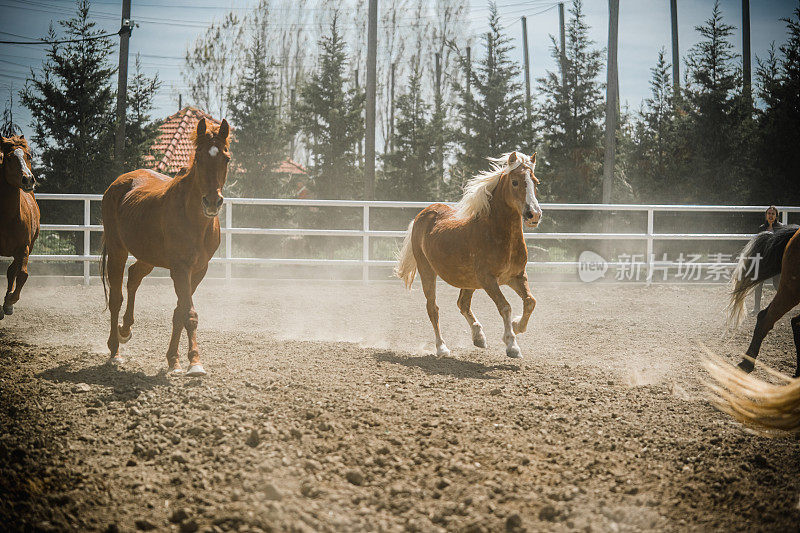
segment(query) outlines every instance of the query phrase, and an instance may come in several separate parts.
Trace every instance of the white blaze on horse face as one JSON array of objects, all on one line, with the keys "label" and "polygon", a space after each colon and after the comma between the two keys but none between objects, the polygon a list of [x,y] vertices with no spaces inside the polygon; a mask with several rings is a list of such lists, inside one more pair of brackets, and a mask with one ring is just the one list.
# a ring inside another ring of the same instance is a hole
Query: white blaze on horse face
[{"label": "white blaze on horse face", "polygon": [[208,152],[211,157],[214,157],[218,154],[219,150],[216,146],[212,146],[209,150]]},{"label": "white blaze on horse face", "polygon": [[26,162],[24,150],[21,148],[16,148],[13,153],[19,160],[21,166],[22,172],[24,177],[30,178],[34,177]]},{"label": "white blaze on horse face", "polygon": [[537,213],[541,218],[542,211],[537,199],[535,195],[535,186],[531,177],[531,172],[528,168],[526,171],[526,205],[531,211]]}]

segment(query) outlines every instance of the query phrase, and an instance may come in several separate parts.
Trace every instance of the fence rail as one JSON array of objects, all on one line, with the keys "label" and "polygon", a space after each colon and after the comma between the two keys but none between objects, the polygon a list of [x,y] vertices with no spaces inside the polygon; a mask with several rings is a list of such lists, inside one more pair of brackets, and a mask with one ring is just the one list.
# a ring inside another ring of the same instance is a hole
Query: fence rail
[{"label": "fence rail", "polygon": [[[370,239],[404,237],[405,231],[374,230],[370,228],[370,210],[378,208],[425,208],[430,202],[359,201],[241,198],[225,198],[221,231],[224,236],[224,256],[212,258],[212,263],[225,264],[225,279],[232,279],[232,265],[317,265],[362,266],[362,281],[368,281],[370,266],[391,266],[394,261],[370,259]],[[670,205],[611,204],[542,204],[543,211],[625,211],[647,213],[646,231],[641,233],[575,232],[525,232],[525,240],[566,240],[645,241],[646,248],[643,256],[645,260],[634,264],[647,269],[649,279],[654,270],[678,266],[677,262],[656,260],[653,253],[653,244],[658,241],[748,240],[753,234],[731,233],[655,233],[654,228],[654,214],[658,212],[748,213],[764,211],[767,206]],[[233,235],[361,237],[362,243],[361,259],[317,259],[233,257]],[[313,229],[233,227],[234,206],[246,206],[346,207],[362,209],[362,229]],[[83,262],[84,284],[90,284],[91,263],[99,261],[99,256],[90,254],[92,232],[102,232],[102,225],[91,224],[92,202],[99,202],[103,196],[90,194],[37,194],[38,200],[83,202],[83,223],[78,225],[60,224],[42,224],[41,229],[47,231],[81,232],[83,236],[83,255],[36,254],[29,256],[31,260],[44,261]],[[531,261],[528,266],[577,267],[578,261]],[[788,213],[800,213],[800,207],[779,206],[783,223],[788,223]],[[709,263],[694,263],[701,266]]]}]

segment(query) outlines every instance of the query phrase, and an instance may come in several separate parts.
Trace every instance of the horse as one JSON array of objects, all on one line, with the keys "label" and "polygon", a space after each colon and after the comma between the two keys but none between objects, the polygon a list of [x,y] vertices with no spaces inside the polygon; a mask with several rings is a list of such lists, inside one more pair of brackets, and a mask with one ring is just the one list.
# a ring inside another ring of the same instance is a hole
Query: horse
[{"label": "horse", "polygon": [[717,355],[709,353],[703,364],[717,383],[706,383],[712,393],[712,401],[720,410],[762,433],[771,434],[777,431],[800,432],[800,379],[791,379],[771,369],[764,367],[768,372],[785,383],[773,384],[744,373]]},{"label": "horse", "polygon": [[0,313],[0,321],[7,315],[13,315],[15,305],[19,300],[22,289],[28,278],[28,259],[40,230],[40,211],[33,193],[37,181],[31,169],[31,153],[24,135],[0,138],[0,256],[9,256],[14,258],[7,271],[8,286]]},{"label": "horse", "polygon": [[[738,263],[732,275],[732,287],[728,309],[728,323],[735,327],[740,323],[744,312],[745,297],[760,282],[781,274],[777,292],[770,304],[758,313],[754,332],[745,357],[737,366],[748,374],[754,369],[754,361],[758,356],[762,342],[776,322],[800,302],[800,226],[788,225],[771,232],[762,232],[753,237],[741,251]],[[800,377],[800,314],[791,319],[791,323],[797,355],[797,364],[794,377]]]},{"label": "horse", "polygon": [[[394,272],[409,290],[418,271],[427,303],[427,311],[434,330],[437,356],[448,356],[450,352],[440,334],[436,289],[437,275],[447,283],[460,289],[457,306],[471,328],[473,345],[486,348],[486,338],[481,325],[471,311],[471,301],[475,290],[483,289],[494,302],[504,322],[504,341],[508,358],[522,357],[515,335],[525,332],[536,302],[530,291],[526,270],[528,254],[523,235],[523,222],[532,227],[537,227],[543,214],[536,197],[536,186],[539,182],[534,173],[536,154],[530,157],[515,151],[490,159],[491,169],[475,176],[467,183],[463,196],[455,208],[440,203],[432,204],[420,212],[410,223],[398,256]],[[501,284],[510,286],[523,300],[523,315],[511,320],[512,309],[500,289]]]},{"label": "horse", "polygon": [[[108,187],[102,199],[103,233],[103,247],[101,261],[101,276],[111,317],[108,344],[111,364],[121,364],[125,362],[118,352],[120,344],[131,339],[136,291],[143,280],[156,266],[169,269],[177,297],[177,305],[173,313],[171,338],[167,352],[168,375],[183,374],[178,353],[181,332],[185,328],[189,344],[187,376],[204,376],[206,372],[200,360],[196,336],[198,317],[191,298],[207,271],[209,261],[220,244],[220,228],[218,215],[224,200],[221,191],[225,184],[230,157],[229,146],[229,125],[225,119],[217,129],[202,119],[198,123],[194,139],[195,151],[192,163],[172,179],[153,170],[141,169],[121,175]],[[122,324],[117,323],[123,298],[122,287],[124,270],[129,252],[136,260],[128,269],[128,301]]]}]

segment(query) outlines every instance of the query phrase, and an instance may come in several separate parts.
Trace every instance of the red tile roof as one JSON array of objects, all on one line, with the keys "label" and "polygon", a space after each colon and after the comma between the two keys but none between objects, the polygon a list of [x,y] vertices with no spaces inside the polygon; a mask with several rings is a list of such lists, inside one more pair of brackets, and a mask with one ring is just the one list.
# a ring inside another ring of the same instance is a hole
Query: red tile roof
[{"label": "red tile roof", "polygon": [[[173,174],[190,165],[194,152],[194,145],[192,141],[192,134],[195,130],[200,119],[205,118],[208,123],[218,126],[221,122],[202,110],[187,106],[178,112],[166,118],[160,126],[161,133],[151,147],[151,155],[146,157],[146,166],[168,174]],[[287,158],[276,170],[277,173],[296,175],[306,175],[307,171],[303,166]]]}]

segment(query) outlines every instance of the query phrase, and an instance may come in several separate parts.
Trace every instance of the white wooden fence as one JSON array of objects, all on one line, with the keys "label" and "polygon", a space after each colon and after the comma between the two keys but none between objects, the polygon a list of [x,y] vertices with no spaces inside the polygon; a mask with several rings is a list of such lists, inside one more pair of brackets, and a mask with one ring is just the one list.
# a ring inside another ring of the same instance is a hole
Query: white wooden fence
[{"label": "white wooden fence", "polygon": [[[258,265],[263,264],[361,266],[363,280],[368,282],[370,266],[391,266],[394,261],[370,259],[370,240],[374,238],[403,237],[406,231],[386,231],[370,229],[370,210],[377,208],[424,208],[429,202],[358,201],[278,199],[225,198],[221,223],[224,240],[223,255],[212,259],[212,263],[224,263],[226,280],[232,278],[232,265]],[[525,232],[525,238],[530,241],[545,240],[596,240],[619,241],[626,240],[641,241],[645,244],[641,266],[651,273],[654,267],[675,267],[677,263],[669,261],[655,261],[652,245],[657,241],[748,240],[753,234],[711,233],[657,233],[654,227],[654,213],[659,212],[715,212],[729,213],[764,212],[767,206],[669,205],[606,204],[541,204],[546,217],[547,211],[622,211],[647,213],[646,231],[638,233],[568,232]],[[261,258],[233,256],[233,235],[314,236],[360,237],[362,241],[362,257],[358,259]],[[247,206],[293,206],[327,208],[335,207],[360,208],[363,212],[361,229],[330,229],[258,228],[236,227],[232,224],[235,206]],[[78,225],[60,224],[43,224],[41,230],[79,232],[83,233],[83,255],[31,255],[31,261],[83,262],[84,284],[90,284],[91,263],[99,260],[99,256],[90,254],[91,232],[102,232],[102,225],[91,224],[91,202],[100,202],[102,195],[76,194],[37,194],[38,200],[83,202],[83,223]],[[535,261],[528,264],[539,266],[579,266],[576,261]],[[800,213],[800,207],[779,206],[783,223],[787,222],[789,213]],[[709,266],[711,263],[696,263],[697,266]],[[620,263],[608,262],[613,266]]]}]

